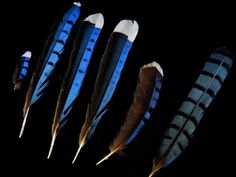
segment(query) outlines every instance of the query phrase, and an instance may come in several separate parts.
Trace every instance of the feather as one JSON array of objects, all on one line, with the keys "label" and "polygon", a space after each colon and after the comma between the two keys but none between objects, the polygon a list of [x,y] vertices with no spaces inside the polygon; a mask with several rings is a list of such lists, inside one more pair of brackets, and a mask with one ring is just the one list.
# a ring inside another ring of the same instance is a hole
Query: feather
[{"label": "feather", "polygon": [[233,57],[226,48],[219,48],[214,51],[211,54],[204,66],[198,78],[189,93],[187,97],[182,104],[179,110],[173,119],[162,140],[159,148],[158,152],[153,161],[153,168],[151,173],[149,177],[153,176],[158,170],[167,166],[181,154],[187,146],[193,135],[199,123],[202,118],[205,111],[211,103],[217,94],[221,87],[224,81],[228,74],[233,62]]},{"label": "feather", "polygon": [[107,46],[102,58],[96,80],[95,87],[91,100],[90,104],[88,105],[87,110],[85,121],[82,127],[79,138],[79,147],[77,152],[72,163],[74,163],[82,147],[87,143],[93,134],[99,122],[107,110],[108,104],[115,90],[123,68],[128,54],[138,32],[138,25],[136,21],[126,20],[122,20],[115,28],[109,39]]},{"label": "feather", "polygon": [[22,83],[24,80],[26,76],[28,69],[30,60],[32,55],[30,51],[26,51],[21,57],[18,62],[16,66],[15,70],[13,74],[12,80],[14,85],[14,89],[15,91],[21,89],[22,85]]},{"label": "feather", "polygon": [[125,148],[138,134],[147,121],[150,119],[151,115],[150,111],[155,109],[157,102],[159,98],[159,94],[161,87],[163,76],[163,71],[159,64],[154,62],[147,65],[145,65],[140,69],[139,78],[134,94],[133,101],[127,115],[123,125],[120,129],[117,135],[114,139],[112,144],[109,146],[110,153],[97,163],[97,165],[106,160],[113,154]]},{"label": "feather", "polygon": [[102,14],[94,14],[86,18],[80,27],[73,46],[73,52],[72,50],[69,66],[66,74],[63,80],[63,84],[62,85],[57,103],[56,110],[52,127],[52,140],[50,150],[48,155],[48,159],[50,157],[52,150],[54,144],[55,138],[59,132],[65,125],[68,120],[69,116],[68,115],[73,106],[75,100],[79,94],[89,63],[92,56],[93,50],[98,38],[104,23],[104,19]]},{"label": "feather", "polygon": [[44,51],[43,51],[39,61],[36,69],[31,80],[31,82],[27,93],[24,107],[23,111],[23,115],[24,119],[22,125],[20,133],[19,138],[22,136],[27,118],[28,113],[31,105],[35,103],[44,93],[46,87],[48,86],[49,82],[49,76],[52,74],[56,64],[58,61],[64,49],[66,43],[68,39],[72,28],[74,24],[77,20],[80,14],[80,4],[79,2],[75,2],[69,10],[64,14],[63,18],[58,25],[56,31],[51,34],[46,42]]}]

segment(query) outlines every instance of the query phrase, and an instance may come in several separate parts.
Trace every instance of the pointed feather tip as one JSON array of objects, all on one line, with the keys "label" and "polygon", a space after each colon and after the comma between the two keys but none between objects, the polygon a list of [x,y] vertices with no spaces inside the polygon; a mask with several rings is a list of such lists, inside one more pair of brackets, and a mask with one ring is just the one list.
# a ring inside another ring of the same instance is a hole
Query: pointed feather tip
[{"label": "pointed feather tip", "polygon": [[109,157],[113,155],[113,154],[117,152],[116,150],[115,150],[111,152],[100,160],[100,161],[97,162],[96,165],[97,166],[106,160],[108,160]]},{"label": "pointed feather tip", "polygon": [[85,144],[83,141],[79,146],[79,147],[74,158],[72,162],[72,164],[74,164],[81,150]]},{"label": "pointed feather tip", "polygon": [[148,177],[153,177],[155,175],[156,171],[152,171],[149,175]]},{"label": "pointed feather tip", "polygon": [[74,2],[73,4],[76,6],[81,7],[81,3],[79,2]]},{"label": "pointed feather tip", "polygon": [[55,131],[52,137],[50,148],[48,154],[47,159],[50,159],[52,152],[55,142],[56,137],[56,133]]},{"label": "pointed feather tip", "polygon": [[14,86],[14,91],[18,90],[17,85]]},{"label": "pointed feather tip", "polygon": [[102,29],[102,28],[104,24],[104,18],[102,14],[103,13],[97,13],[92,15],[91,15],[87,17],[84,21],[87,21],[93,24],[95,24],[95,27],[101,29]]},{"label": "pointed feather tip", "polygon": [[16,91],[20,89],[21,87],[21,83],[16,83],[14,87],[14,91]]},{"label": "pointed feather tip", "polygon": [[21,128],[19,136],[19,138],[23,138],[22,137],[25,127],[26,122],[28,115],[30,107],[28,107],[25,115],[24,118]]},{"label": "pointed feather tip", "polygon": [[153,67],[157,69],[158,71],[162,76],[163,77],[164,77],[164,73],[162,68],[157,62],[154,62],[147,64],[142,67],[143,68],[149,68]]},{"label": "pointed feather tip", "polygon": [[27,51],[21,56],[24,57],[31,58],[32,54],[31,51]]},{"label": "pointed feather tip", "polygon": [[155,169],[153,166],[153,168],[149,176],[149,177],[153,177],[161,168],[161,166],[159,164]]},{"label": "pointed feather tip", "polygon": [[134,41],[138,33],[139,28],[138,23],[134,20],[123,20],[119,22],[115,28],[114,31],[115,32],[121,33],[127,36],[128,36],[128,40],[132,42]]}]

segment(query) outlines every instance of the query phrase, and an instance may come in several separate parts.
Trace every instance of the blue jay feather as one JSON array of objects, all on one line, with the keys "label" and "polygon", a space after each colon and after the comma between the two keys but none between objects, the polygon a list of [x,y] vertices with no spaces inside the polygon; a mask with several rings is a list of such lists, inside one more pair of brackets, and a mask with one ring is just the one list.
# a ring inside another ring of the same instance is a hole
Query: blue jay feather
[{"label": "blue jay feather", "polygon": [[26,51],[21,57],[17,63],[16,68],[14,72],[13,77],[14,90],[19,90],[22,86],[22,84],[27,74],[27,73],[29,67],[29,63],[31,58],[31,54],[32,55],[30,51]]},{"label": "blue jay feather", "polygon": [[[69,117],[68,115],[73,106],[74,101],[78,96],[89,64],[91,59],[94,48],[100,33],[104,23],[104,20],[102,14],[94,14],[86,18],[80,27],[80,28],[74,43],[73,48],[71,55],[68,69],[63,81],[57,103],[56,110],[52,127],[52,136],[56,136],[60,129],[64,127]],[[51,142],[53,147],[54,141]],[[55,137],[52,138],[55,140]]]},{"label": "blue jay feather", "polygon": [[206,110],[214,99],[218,92],[221,88],[223,83],[226,78],[231,67],[233,62],[233,56],[229,53],[227,49],[222,47],[215,50],[211,54],[204,66],[198,78],[189,93],[187,97],[183,102],[180,108],[175,116],[172,121],[163,138],[161,143],[157,154],[153,161],[153,168],[152,172],[150,176],[152,176],[161,168],[165,167],[178,157],[182,153],[189,143]]},{"label": "blue jay feather", "polygon": [[108,108],[109,101],[110,101],[116,88],[123,68],[129,52],[132,46],[134,40],[138,32],[138,25],[136,21],[126,20],[122,20],[116,27],[111,35],[107,44],[106,49],[101,60],[101,61],[98,73],[95,84],[94,91],[92,96],[91,101],[87,108],[86,118],[80,133],[79,142],[79,147],[75,157],[73,161],[74,162],[80,150],[92,136],[99,122]]},{"label": "blue jay feather", "polygon": [[80,3],[74,3],[70,9],[65,13],[62,19],[58,25],[56,29],[49,37],[45,45],[44,51],[43,51],[39,61],[32,78],[31,81],[26,97],[23,113],[24,118],[21,130],[19,137],[21,137],[22,136],[27,117],[30,106],[36,102],[44,93],[46,87],[48,86],[49,82],[49,78],[51,74],[52,74],[56,64],[58,61],[63,51],[70,34],[72,28],[74,24],[77,20],[80,14]]},{"label": "blue jay feather", "polygon": [[139,78],[134,94],[133,101],[128,112],[124,122],[109,148],[110,153],[97,163],[97,165],[103,161],[107,159],[113,154],[124,149],[127,145],[131,143],[141,130],[145,123],[150,119],[151,115],[151,111],[156,108],[156,105],[159,98],[159,95],[162,83],[163,75],[163,71],[159,64],[153,61],[152,63],[145,65],[140,69]]}]

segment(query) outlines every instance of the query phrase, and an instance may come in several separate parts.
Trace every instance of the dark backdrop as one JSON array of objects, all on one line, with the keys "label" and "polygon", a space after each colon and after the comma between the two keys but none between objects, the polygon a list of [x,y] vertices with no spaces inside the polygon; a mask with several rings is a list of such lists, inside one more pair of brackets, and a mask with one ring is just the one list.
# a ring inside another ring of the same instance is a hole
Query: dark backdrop
[{"label": "dark backdrop", "polygon": [[[205,1],[204,3],[188,2],[190,3],[176,2],[122,0],[118,1],[82,1],[81,15],[79,23],[88,15],[98,12],[102,12],[105,19],[105,25],[96,47],[81,93],[71,115],[71,118],[64,130],[59,135],[51,159],[46,160],[51,138],[51,127],[57,96],[66,64],[69,59],[70,47],[67,48],[62,61],[57,67],[57,71],[47,92],[40,102],[33,107],[30,113],[24,134],[22,139],[18,139],[22,118],[22,108],[29,81],[50,30],[55,20],[61,17],[72,1],[61,0],[39,1],[30,1],[22,0],[8,2],[2,5],[4,11],[1,12],[2,43],[1,60],[1,137],[1,152],[2,168],[9,176],[14,173],[18,175],[45,176],[49,174],[53,176],[100,176],[145,177],[150,171],[153,156],[166,127],[177,111],[197,77],[206,59],[212,50],[220,46],[228,46],[235,54],[235,26],[236,18],[232,4],[225,2]],[[167,168],[162,170],[157,176],[162,177],[212,176],[217,174],[227,177],[232,170],[232,165],[227,159],[233,160],[231,153],[233,137],[233,119],[235,115],[234,102],[236,98],[235,91],[235,67],[234,65],[220,92],[213,103],[206,112],[192,142],[180,158]],[[140,30],[129,56],[116,91],[111,103],[110,109],[96,130],[96,134],[89,143],[85,146],[75,164],[70,165],[77,148],[78,134],[82,125],[87,105],[93,90],[93,86],[101,57],[106,45],[107,39],[117,23],[125,18],[138,20]],[[96,169],[94,165],[97,160],[107,153],[109,144],[119,128],[131,102],[140,66],[154,60],[163,67],[165,76],[159,102],[151,120],[125,152],[119,156],[115,155]],[[16,62],[25,50],[32,50],[33,56],[28,76],[24,86],[21,91],[13,92],[13,86],[11,80]],[[74,32],[78,29],[78,25]]]}]

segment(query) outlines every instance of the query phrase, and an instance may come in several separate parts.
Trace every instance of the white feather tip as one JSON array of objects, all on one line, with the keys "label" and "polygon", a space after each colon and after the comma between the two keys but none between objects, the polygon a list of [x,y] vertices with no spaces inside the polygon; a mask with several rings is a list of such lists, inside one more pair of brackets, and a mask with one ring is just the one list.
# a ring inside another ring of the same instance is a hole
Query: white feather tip
[{"label": "white feather tip", "polygon": [[120,21],[116,27],[115,26],[114,32],[117,32],[125,34],[127,37],[128,35],[128,40],[132,42],[134,41],[138,33],[139,28],[138,23],[134,20],[124,20]]},{"label": "white feather tip", "polygon": [[143,66],[143,68],[147,68],[152,67],[156,68],[158,71],[162,76],[163,78],[164,74],[163,69],[161,67],[157,62],[153,62],[151,63],[150,63],[146,65]]},{"label": "white feather tip", "polygon": [[91,15],[87,17],[84,21],[88,21],[93,24],[95,24],[95,27],[98,28],[102,29],[102,28],[104,24],[104,18],[102,14],[101,13],[97,13],[92,15]]},{"label": "white feather tip", "polygon": [[31,51],[27,51],[21,56],[24,57],[31,58],[32,54]]},{"label": "white feather tip", "polygon": [[79,2],[74,2],[73,4],[76,6],[81,7],[81,3]]}]

